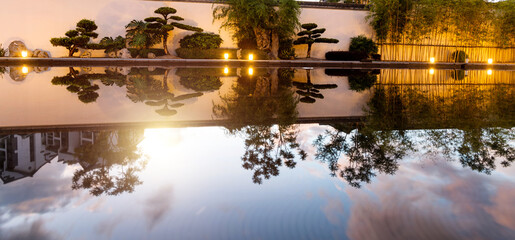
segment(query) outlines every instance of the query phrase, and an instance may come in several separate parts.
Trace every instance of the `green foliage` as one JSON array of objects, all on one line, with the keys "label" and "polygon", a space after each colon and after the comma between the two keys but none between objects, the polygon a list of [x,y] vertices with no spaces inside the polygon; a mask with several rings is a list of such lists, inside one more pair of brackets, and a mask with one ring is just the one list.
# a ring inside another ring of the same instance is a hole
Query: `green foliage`
[{"label": "green foliage", "polygon": [[98,28],[94,21],[89,20],[85,19],[81,19],[76,25],[76,30],[70,30],[65,33],[66,37],[56,38],[51,38],[50,41],[53,46],[62,46],[69,50],[69,57],[72,57],[74,53],[78,51],[78,48],[87,48],[87,45],[91,38],[97,38],[98,34],[93,32]]},{"label": "green foliage", "polygon": [[95,137],[95,141],[91,143],[85,143],[74,149],[75,156],[83,167],[75,171],[72,180],[72,189],[88,189],[92,195],[97,196],[104,194],[115,196],[126,192],[129,193],[133,192],[136,186],[142,183],[139,179],[137,173],[142,171],[145,167],[147,162],[145,157],[138,151],[137,145],[143,138],[143,131],[133,130],[119,130],[115,131],[105,131],[93,133]]},{"label": "green foliage", "polygon": [[194,34],[186,36],[179,41],[181,49],[182,48],[207,49],[214,49],[219,48],[223,40],[221,39],[220,35],[212,33],[194,33]]},{"label": "green foliage", "polygon": [[149,49],[145,48],[143,49],[129,48],[130,53],[133,58],[138,57],[138,56],[142,58],[147,58],[149,53],[153,53],[156,56],[161,56],[165,55],[165,51],[163,49],[151,48]]},{"label": "green foliage", "polygon": [[160,43],[162,37],[158,34],[150,31],[146,28],[149,23],[143,21],[137,20],[133,20],[125,26],[126,30],[126,36],[129,46],[140,49],[145,48],[147,49],[156,44]]},{"label": "green foliage", "polygon": [[170,55],[167,48],[167,40],[169,36],[169,32],[177,28],[190,31],[200,32],[204,31],[200,28],[191,26],[179,23],[178,21],[185,20],[178,16],[172,15],[177,12],[175,9],[167,7],[161,7],[154,11],[157,14],[162,15],[159,17],[151,17],[144,19],[148,23],[146,26],[147,30],[145,31],[156,34],[162,37],[163,47],[166,55]]},{"label": "green foliage", "polygon": [[507,0],[494,3],[482,0],[421,0],[417,1],[411,0],[371,0],[370,11],[368,18],[369,22],[372,27],[379,42],[391,41],[393,42],[431,40],[439,41],[442,35],[466,45],[474,45],[486,43],[494,43],[500,46],[509,46],[515,44],[515,0]]},{"label": "green foliage", "polygon": [[298,4],[295,0],[226,0],[223,5],[219,5],[213,9],[213,15],[214,19],[223,21],[221,27],[233,32],[233,37],[239,44],[243,41],[247,41],[252,44],[256,44],[257,49],[269,51],[274,43],[273,35],[278,36],[279,39],[291,37],[299,25],[298,17],[300,13],[300,8]]},{"label": "green foliage", "polygon": [[[114,39],[111,37],[106,37],[102,38],[98,45],[99,45],[101,49],[105,49],[105,53],[114,52],[118,51],[124,48],[125,48],[126,43],[126,39],[124,37],[120,36],[119,36]],[[88,45],[91,46],[91,45],[92,44]],[[93,47],[88,47],[91,48]]]},{"label": "green foliage", "polygon": [[363,35],[359,35],[359,36],[351,38],[350,46],[349,47],[349,51],[357,51],[366,53],[370,55],[378,52],[378,48],[376,44],[373,41],[373,40]]},{"label": "green foliage", "polygon": [[179,48],[175,50],[178,56],[185,59],[223,59],[224,57],[224,53],[229,53],[230,57],[230,59],[236,59],[237,57],[237,50],[235,49],[199,49],[183,48]]},{"label": "green foliage", "polygon": [[315,43],[338,43],[339,41],[340,40],[329,38],[321,38],[321,34],[325,32],[326,30],[325,28],[315,29],[319,26],[318,25],[314,23],[305,23],[307,24],[302,24],[301,27],[306,30],[304,30],[296,34],[301,37],[297,39],[292,43],[295,45],[299,45],[306,44],[308,45],[307,54],[307,58],[311,58],[311,46]]},{"label": "green foliage", "polygon": [[468,56],[465,52],[461,50],[456,50],[458,51],[454,51],[451,55],[451,57],[454,61],[455,62],[459,62],[464,63],[468,57]]},{"label": "green foliage", "polygon": [[288,60],[296,58],[295,57],[295,51],[292,39],[280,39],[279,42],[279,53],[278,58]]}]

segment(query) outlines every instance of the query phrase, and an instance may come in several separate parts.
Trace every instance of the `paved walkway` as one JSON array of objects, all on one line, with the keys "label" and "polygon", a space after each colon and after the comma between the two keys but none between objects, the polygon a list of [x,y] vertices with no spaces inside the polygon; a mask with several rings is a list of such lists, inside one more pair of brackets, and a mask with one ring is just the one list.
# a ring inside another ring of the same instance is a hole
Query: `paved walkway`
[{"label": "paved walkway", "polygon": [[257,67],[309,67],[361,69],[393,68],[398,69],[425,69],[429,68],[442,69],[484,69],[507,70],[515,70],[515,63],[502,64],[470,63],[466,64],[462,63],[436,63],[432,64],[427,62],[397,62],[375,61],[370,62],[350,61],[332,61],[311,59],[309,60],[256,60],[252,61],[244,60],[195,59],[129,59],[107,58],[10,58],[4,57],[0,59],[0,66],[19,66],[23,65],[38,66],[46,66],[50,67],[55,66],[147,66],[170,67],[180,66],[183,67],[246,67],[250,66]]}]

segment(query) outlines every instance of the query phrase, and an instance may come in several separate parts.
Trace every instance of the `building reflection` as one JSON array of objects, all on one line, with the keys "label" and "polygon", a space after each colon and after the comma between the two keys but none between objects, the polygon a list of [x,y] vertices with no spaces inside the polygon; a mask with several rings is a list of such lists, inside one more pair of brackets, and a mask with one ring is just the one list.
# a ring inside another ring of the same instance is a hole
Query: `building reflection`
[{"label": "building reflection", "polygon": [[129,130],[49,132],[41,133],[0,135],[0,176],[4,185],[27,177],[31,177],[46,164],[56,159],[63,164],[80,166],[74,173],[72,188],[77,189],[82,188],[90,190],[90,194],[97,195],[105,194],[112,195],[117,195],[124,192],[132,192],[137,184],[141,184],[137,175],[145,166],[146,160],[139,152],[137,146],[143,139],[143,129],[133,129]]}]

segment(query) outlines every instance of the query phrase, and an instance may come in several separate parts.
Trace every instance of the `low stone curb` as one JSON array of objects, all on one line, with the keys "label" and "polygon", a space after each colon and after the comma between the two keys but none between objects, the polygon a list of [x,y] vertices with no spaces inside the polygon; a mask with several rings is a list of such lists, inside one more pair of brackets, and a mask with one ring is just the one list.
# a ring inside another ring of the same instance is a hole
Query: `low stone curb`
[{"label": "low stone curb", "polygon": [[477,63],[439,63],[417,62],[397,62],[375,61],[370,62],[350,61],[305,60],[256,60],[252,61],[244,60],[195,59],[124,59],[102,58],[8,58],[4,57],[0,59],[0,66],[19,66],[26,65],[35,66],[56,67],[63,66],[67,67],[72,66],[146,66],[169,67],[183,66],[196,67],[275,67],[307,67],[361,69],[393,68],[396,69],[426,69],[430,68],[439,69],[463,69],[467,70],[480,69],[507,70],[515,70],[515,64],[511,63],[499,63],[495,64]]}]

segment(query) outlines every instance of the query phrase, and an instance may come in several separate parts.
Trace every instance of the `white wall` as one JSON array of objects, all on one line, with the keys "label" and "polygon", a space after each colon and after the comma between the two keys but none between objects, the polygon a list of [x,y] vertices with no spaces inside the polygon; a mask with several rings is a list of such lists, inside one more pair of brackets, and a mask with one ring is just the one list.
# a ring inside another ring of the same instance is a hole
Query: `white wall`
[{"label": "white wall", "polygon": [[[235,47],[228,31],[219,31],[220,22],[213,23],[212,14],[213,4],[172,2],[167,3],[163,2],[132,0],[47,0],[43,1],[25,0],[2,0],[0,8],[0,42],[5,49],[11,41],[20,40],[26,43],[29,49],[43,49],[49,51],[53,57],[67,56],[67,50],[62,47],[54,47],[49,43],[50,38],[63,36],[66,31],[73,29],[78,21],[84,18],[94,20],[99,27],[97,31],[100,35],[97,41],[103,37],[108,36],[114,37],[125,34],[124,26],[134,19],[143,19],[153,15],[155,9],[162,6],[171,6],[178,10],[177,15],[186,19],[183,23],[203,28],[205,31],[219,33],[224,40],[222,47]],[[326,51],[333,50],[347,50],[350,37],[362,34],[371,35],[372,31],[365,21],[366,11],[339,10],[329,9],[307,9],[302,9],[301,18],[301,23],[314,22],[327,29],[323,37],[330,37],[340,39],[340,44],[315,44],[312,51],[312,56],[316,58],[323,58]],[[169,40],[171,50],[178,47],[178,41],[184,36],[191,33],[177,29]],[[305,55],[306,47],[299,47],[297,54],[301,57]]]}]

